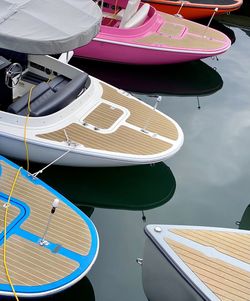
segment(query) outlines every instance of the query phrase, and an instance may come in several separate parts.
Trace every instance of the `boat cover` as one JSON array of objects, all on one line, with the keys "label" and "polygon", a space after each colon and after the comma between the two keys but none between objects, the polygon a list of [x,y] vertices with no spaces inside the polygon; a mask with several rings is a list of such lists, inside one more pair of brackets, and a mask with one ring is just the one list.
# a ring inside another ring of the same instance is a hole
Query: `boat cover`
[{"label": "boat cover", "polygon": [[68,51],[86,44],[94,38],[100,29],[101,15],[101,11],[97,4],[90,0],[24,0],[0,0],[0,48],[12,50],[19,52],[33,54],[56,54]]}]

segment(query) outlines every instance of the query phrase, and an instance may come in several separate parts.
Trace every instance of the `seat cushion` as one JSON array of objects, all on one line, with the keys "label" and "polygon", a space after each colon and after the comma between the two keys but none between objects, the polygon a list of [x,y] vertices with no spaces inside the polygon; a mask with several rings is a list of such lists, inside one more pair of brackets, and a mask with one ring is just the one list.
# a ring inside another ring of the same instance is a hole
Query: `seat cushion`
[{"label": "seat cushion", "polygon": [[[25,113],[20,114],[21,111],[25,110],[26,113],[27,111],[28,102],[29,96],[29,92],[27,93],[17,100],[10,105],[8,107],[7,111],[11,113],[17,114],[24,115]],[[31,108],[33,102],[42,95],[46,93],[50,93],[48,94],[54,93],[48,84],[49,83],[43,82],[34,87],[31,94],[31,97],[30,102]]]}]

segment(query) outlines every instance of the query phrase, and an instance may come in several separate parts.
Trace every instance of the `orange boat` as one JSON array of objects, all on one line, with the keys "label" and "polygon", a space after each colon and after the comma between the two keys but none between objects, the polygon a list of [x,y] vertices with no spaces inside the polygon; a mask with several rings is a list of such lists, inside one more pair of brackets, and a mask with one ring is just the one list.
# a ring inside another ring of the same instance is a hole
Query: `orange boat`
[{"label": "orange boat", "polygon": [[243,0],[191,0],[187,1],[169,0],[142,0],[148,3],[155,7],[158,10],[167,13],[180,15],[185,18],[193,20],[194,19],[207,18],[212,16],[215,11],[217,15],[227,13],[239,9],[243,2]]}]

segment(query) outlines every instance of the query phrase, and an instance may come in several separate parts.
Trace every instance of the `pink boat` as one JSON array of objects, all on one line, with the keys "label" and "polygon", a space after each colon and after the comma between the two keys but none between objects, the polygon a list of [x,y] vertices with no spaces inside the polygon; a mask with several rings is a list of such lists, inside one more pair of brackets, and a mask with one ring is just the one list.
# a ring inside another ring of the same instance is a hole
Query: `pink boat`
[{"label": "pink boat", "polygon": [[219,55],[224,52],[230,47],[231,43],[228,37],[222,33],[216,30],[182,18],[164,13],[158,11],[147,3],[140,3],[140,0],[106,0],[100,4],[103,12],[103,18],[100,32],[89,44],[75,50],[74,52],[75,56],[91,59],[130,64],[168,64],[201,59],[207,57]]}]

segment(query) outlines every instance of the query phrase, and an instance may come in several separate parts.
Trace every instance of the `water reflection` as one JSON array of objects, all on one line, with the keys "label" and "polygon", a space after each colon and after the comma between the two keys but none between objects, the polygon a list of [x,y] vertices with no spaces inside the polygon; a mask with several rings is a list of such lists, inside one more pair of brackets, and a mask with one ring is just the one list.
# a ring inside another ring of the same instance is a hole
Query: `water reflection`
[{"label": "water reflection", "polygon": [[[174,176],[170,168],[162,162],[155,164],[149,165],[107,168],[79,168],[59,166],[51,166],[40,176],[44,181],[66,197],[90,216],[93,211],[92,207],[132,210],[145,210],[154,208],[162,205],[169,201],[175,192],[176,184]],[[41,169],[41,165],[31,163],[31,172]]]},{"label": "water reflection", "polygon": [[250,230],[250,203],[245,210],[241,219],[241,221],[235,223],[238,225],[239,229],[248,230]]},{"label": "water reflection", "polygon": [[228,26],[230,26],[239,28],[245,32],[249,37],[250,23],[250,17],[248,16],[241,15],[235,14],[232,14],[228,15],[221,15],[216,17],[216,21],[217,20],[224,23]]},{"label": "water reflection", "polygon": [[[72,300],[91,301],[95,301],[95,296],[93,287],[90,281],[87,277],[85,277],[71,287],[61,292],[51,295],[45,297],[33,298],[27,298],[21,297],[20,300],[24,300],[26,301],[30,300],[37,301],[68,301]],[[9,300],[13,300],[16,298],[9,297],[5,297],[1,296],[1,300],[5,301]]]},{"label": "water reflection", "polygon": [[168,95],[184,95],[193,96],[209,95],[221,89],[223,85],[223,81],[218,72],[208,65],[201,61],[197,61],[179,64],[155,66],[141,66],[116,64],[72,58],[71,64],[102,80],[103,80],[119,88],[129,91],[149,94],[153,93]]}]

